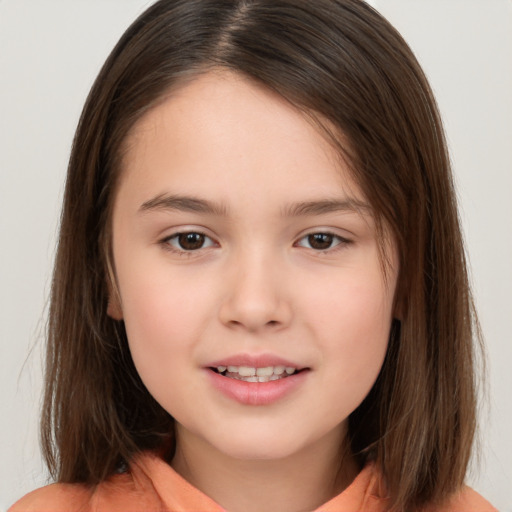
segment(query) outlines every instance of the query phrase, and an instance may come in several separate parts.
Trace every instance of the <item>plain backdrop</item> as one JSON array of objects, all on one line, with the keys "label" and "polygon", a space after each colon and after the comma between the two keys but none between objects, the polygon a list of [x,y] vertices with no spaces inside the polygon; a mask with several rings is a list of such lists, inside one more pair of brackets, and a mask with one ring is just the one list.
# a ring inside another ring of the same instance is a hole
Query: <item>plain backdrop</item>
[{"label": "plain backdrop", "polygon": [[[47,478],[39,452],[37,426],[42,382],[41,371],[46,307],[64,177],[72,137],[85,97],[104,59],[128,25],[152,2],[145,0],[0,0],[0,417],[0,512],[27,491],[44,484]],[[512,0],[373,0],[373,4],[404,34],[428,74],[443,114],[452,155],[475,291],[488,351],[488,391],[480,412],[482,457],[469,476],[469,483],[503,511],[512,511],[512,374],[510,367],[512,353]]]}]

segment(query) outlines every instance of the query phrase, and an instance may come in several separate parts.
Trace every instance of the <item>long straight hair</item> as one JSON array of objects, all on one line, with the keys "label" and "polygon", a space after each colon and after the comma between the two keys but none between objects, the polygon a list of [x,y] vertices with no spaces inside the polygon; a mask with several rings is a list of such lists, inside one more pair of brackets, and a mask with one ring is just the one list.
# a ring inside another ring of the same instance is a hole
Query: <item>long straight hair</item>
[{"label": "long straight hair", "polygon": [[435,100],[422,70],[404,40],[388,22],[362,0],[161,0],[149,8],[129,27],[108,58],[90,92],[78,126],[69,163],[51,297],[42,432],[43,450],[52,475],[60,482],[98,483],[117,471],[139,451],[173,446],[173,418],[151,397],[138,376],[130,355],[123,323],[111,319],[106,313],[113,272],[111,253],[111,210],[119,175],[122,170],[123,143],[134,124],[178,84],[216,67],[240,73],[277,93],[314,118],[328,131],[373,209],[378,225],[388,225],[398,246],[400,265],[396,302],[398,317],[393,323],[387,355],[378,380],[365,400],[349,418],[349,447],[361,466],[373,459],[383,473],[394,509],[410,510],[445,499],[463,484],[475,430],[474,339],[480,339],[470,292],[463,245],[445,139]]}]

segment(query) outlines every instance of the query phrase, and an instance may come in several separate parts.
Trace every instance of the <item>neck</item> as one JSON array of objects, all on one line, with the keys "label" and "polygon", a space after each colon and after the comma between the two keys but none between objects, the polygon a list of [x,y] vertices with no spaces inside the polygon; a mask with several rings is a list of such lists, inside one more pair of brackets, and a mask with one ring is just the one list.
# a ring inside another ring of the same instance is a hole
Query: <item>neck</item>
[{"label": "neck", "polygon": [[343,451],[334,447],[344,446],[339,431],[329,435],[332,439],[324,439],[291,456],[275,460],[257,460],[235,459],[206,446],[198,439],[178,438],[178,448],[172,463],[173,468],[194,486],[214,500],[229,512],[251,512],[272,511],[303,512],[314,510],[341,492],[350,484],[357,474],[356,464],[346,449],[343,457]]}]

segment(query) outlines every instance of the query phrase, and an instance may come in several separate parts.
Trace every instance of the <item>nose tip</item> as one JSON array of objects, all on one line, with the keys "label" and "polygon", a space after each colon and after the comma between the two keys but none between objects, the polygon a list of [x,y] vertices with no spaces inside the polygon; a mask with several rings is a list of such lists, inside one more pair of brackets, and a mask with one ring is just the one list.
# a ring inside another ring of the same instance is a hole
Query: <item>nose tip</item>
[{"label": "nose tip", "polygon": [[288,325],[291,319],[291,306],[281,283],[272,272],[265,271],[260,266],[260,271],[242,274],[238,273],[227,286],[227,293],[220,309],[220,319],[227,327],[244,329],[253,332],[263,329],[278,329]]},{"label": "nose tip", "polygon": [[279,316],[275,310],[271,312],[263,311],[258,311],[254,309],[250,310],[247,308],[243,308],[238,307],[236,310],[232,310],[232,314],[223,322],[227,325],[234,328],[238,327],[243,328],[251,332],[255,332],[263,328],[268,329],[275,329],[286,323],[282,320],[273,319],[271,318]]}]

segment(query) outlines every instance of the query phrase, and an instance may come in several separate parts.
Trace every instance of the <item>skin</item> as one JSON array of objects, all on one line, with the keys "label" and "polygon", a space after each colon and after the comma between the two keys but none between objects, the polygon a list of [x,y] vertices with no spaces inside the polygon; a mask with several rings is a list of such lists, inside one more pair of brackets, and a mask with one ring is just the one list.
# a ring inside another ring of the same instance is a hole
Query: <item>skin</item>
[{"label": "skin", "polygon": [[[113,249],[119,299],[110,301],[109,315],[125,322],[132,358],[148,390],[176,420],[177,452],[171,464],[179,473],[229,511],[312,510],[343,490],[358,473],[349,454],[341,458],[348,418],[370,391],[384,360],[392,317],[398,258],[393,243],[387,243],[388,275],[384,280],[372,212],[344,164],[318,130],[284,99],[240,76],[226,71],[209,72],[178,88],[137,123],[127,141],[123,167],[113,209]],[[281,399],[267,405],[246,405],[227,397],[212,385],[207,364],[238,354],[277,356],[307,368],[298,385]],[[214,208],[191,211],[191,201],[165,201],[172,195],[214,203]],[[201,233],[194,250],[185,250],[177,233]],[[312,234],[328,234],[320,248]]]}]

